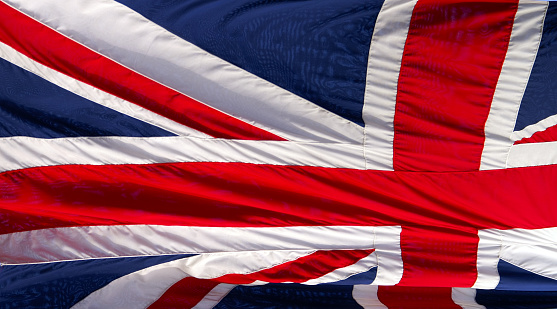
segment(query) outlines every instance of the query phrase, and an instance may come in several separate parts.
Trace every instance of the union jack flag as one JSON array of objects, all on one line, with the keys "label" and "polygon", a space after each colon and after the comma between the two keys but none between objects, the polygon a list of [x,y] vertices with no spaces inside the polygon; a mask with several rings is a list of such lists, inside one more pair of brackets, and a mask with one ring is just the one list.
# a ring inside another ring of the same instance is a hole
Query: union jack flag
[{"label": "union jack flag", "polygon": [[0,0],[0,308],[557,308],[557,2],[529,0],[308,0],[302,1],[208,0]]}]

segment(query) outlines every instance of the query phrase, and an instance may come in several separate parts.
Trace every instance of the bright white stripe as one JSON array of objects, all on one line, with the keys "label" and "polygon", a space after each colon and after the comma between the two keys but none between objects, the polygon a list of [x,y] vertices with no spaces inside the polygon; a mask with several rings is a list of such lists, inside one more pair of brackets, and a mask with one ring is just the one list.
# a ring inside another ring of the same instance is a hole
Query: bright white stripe
[{"label": "bright white stripe", "polygon": [[212,279],[231,274],[250,274],[275,267],[284,263],[294,261],[300,258],[313,254],[317,250],[275,250],[271,251],[267,250],[261,250],[257,251],[231,252],[223,252],[204,254],[181,260],[180,268],[188,275],[200,279]]},{"label": "bright white stripe", "polygon": [[226,284],[223,283],[218,285],[209,292],[196,306],[192,307],[192,309],[210,309],[217,305],[236,285]]},{"label": "bright white stripe", "polygon": [[[375,248],[374,238],[377,243],[376,253],[378,257],[390,241],[389,247],[400,249],[399,238],[381,240],[382,235],[392,234],[393,227],[339,226],[252,227],[248,228],[177,226],[147,225],[119,225],[115,226],[89,226],[43,229],[0,235],[0,263],[15,264],[50,262],[55,261],[130,256],[139,256],[175,254],[254,251],[269,250],[354,250]],[[379,258],[379,268],[390,266],[390,261]]]},{"label": "bright white stripe", "polygon": [[354,285],[352,295],[355,301],[365,309],[389,309],[385,305],[381,303],[377,296],[378,286],[372,285]]},{"label": "bright white stripe", "polygon": [[361,143],[363,136],[363,128],[310,102],[206,52],[190,43],[186,42],[127,7],[114,1],[106,0],[79,0],[67,1],[47,0],[37,1],[15,0],[2,0],[7,3],[69,37],[133,70],[221,111],[290,140],[307,141]]},{"label": "bright white stripe", "polygon": [[143,309],[147,307],[162,296],[166,290],[186,276],[186,274],[180,269],[181,259],[149,267],[116,279],[104,287],[90,294],[72,307],[72,309],[95,309],[116,308]]},{"label": "bright white stripe", "polygon": [[514,265],[538,275],[557,280],[557,228],[534,229],[533,230],[521,229],[514,229],[502,231],[502,240],[503,246],[501,251],[500,258]]},{"label": "bright white stripe", "polygon": [[256,286],[269,284],[269,282],[262,281],[258,280],[255,280],[254,282],[247,284],[244,285],[249,286]]},{"label": "bright white stripe", "polygon": [[[158,299],[173,285],[182,279],[188,277],[193,277],[201,279],[211,279],[230,274],[247,274],[252,273],[306,256],[315,251],[258,251],[256,252],[222,253],[201,254],[197,256],[173,261],[146,268],[119,278],[113,281],[106,286],[90,294],[71,308],[131,308],[145,308],[153,303]],[[227,285],[220,288],[216,293],[234,287],[234,285]]]},{"label": "bright white stripe", "polygon": [[375,285],[394,285],[401,281],[403,270],[403,265],[400,246],[400,234],[402,230],[400,226],[391,226],[387,227],[377,227],[374,234],[374,245],[375,251],[367,257],[350,266],[338,269],[322,277],[304,282],[309,285],[343,280],[353,275],[367,271],[377,266],[377,274],[375,279],[372,284]]},{"label": "bright white stripe", "polygon": [[85,83],[79,81],[57,71],[43,65],[31,59],[5,44],[0,42],[0,57],[11,63],[24,69],[64,89],[89,100],[106,107],[156,126],[178,135],[209,138],[210,136],[198,131],[173,121],[120,98],[100,90]]},{"label": "bright white stripe", "polygon": [[500,259],[533,273],[552,279],[557,280],[557,227],[552,228],[536,229],[513,229],[505,230],[491,229],[479,231],[478,264],[478,279],[472,288],[485,289],[494,289],[498,284],[500,279],[498,274],[497,265]]},{"label": "bright white stripe", "polygon": [[413,9],[417,1],[399,0],[386,0],[378,16],[371,42],[368,63],[363,113],[363,119],[365,123],[364,141],[365,147],[365,155],[368,169],[393,170],[393,162],[394,119],[399,73],[405,44]]},{"label": "bright white stripe", "polygon": [[335,282],[339,281],[344,280],[352,276],[357,274],[366,272],[375,267],[377,267],[377,258],[375,252],[353,264],[342,268],[337,269],[321,277],[304,282],[303,284],[308,285],[314,285],[322,283],[326,283]]},{"label": "bright white stripe", "polygon": [[534,133],[546,130],[548,128],[557,125],[557,115],[553,115],[540,121],[537,123],[530,125],[519,131],[513,132],[511,138],[514,142],[522,139],[531,137]]},{"label": "bright white stripe", "polygon": [[400,245],[400,236],[402,229],[400,226],[391,226],[389,227],[383,227],[375,231],[374,247],[377,258],[378,269],[376,278],[373,283],[375,285],[395,285],[401,281],[403,274],[403,264]]},{"label": "bright white stripe", "polygon": [[477,260],[477,279],[475,283],[472,287],[479,289],[493,289],[499,284],[499,276],[497,268],[501,246],[501,234],[499,230],[491,229],[487,230],[482,230],[478,231],[479,238]]},{"label": "bright white stripe", "polygon": [[537,53],[541,38],[544,19],[548,4],[539,1],[523,0],[519,3],[513,27],[509,45],[502,69],[495,91],[490,111],[485,127],[485,142],[481,160],[480,170],[485,170],[506,168],[507,156],[514,141],[511,138],[514,128],[519,108]]},{"label": "bright white stripe", "polygon": [[460,306],[464,309],[485,309],[485,307],[479,304],[475,301],[476,289],[464,288],[452,288],[452,299],[454,303]]},{"label": "bright white stripe", "polygon": [[508,168],[548,165],[557,164],[557,142],[546,142],[540,143],[523,144],[513,145],[510,150],[507,165]]},{"label": "bright white stripe", "polygon": [[143,164],[181,162],[240,162],[258,164],[334,167],[364,169],[362,145],[289,142],[277,141],[249,141],[218,139],[206,139],[186,137],[163,137],[145,138],[123,137],[102,137],[50,139],[42,139],[27,137],[0,138],[0,172],[34,167],[73,164],[88,164],[93,165],[116,164]]}]

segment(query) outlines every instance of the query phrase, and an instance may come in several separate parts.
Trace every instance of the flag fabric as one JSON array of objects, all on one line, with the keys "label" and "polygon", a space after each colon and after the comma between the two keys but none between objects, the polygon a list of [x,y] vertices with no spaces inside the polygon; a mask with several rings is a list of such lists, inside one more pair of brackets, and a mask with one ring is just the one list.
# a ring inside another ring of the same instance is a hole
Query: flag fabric
[{"label": "flag fabric", "polygon": [[557,307],[557,7],[557,2],[529,0],[344,0],[267,1],[245,0],[88,0],[54,1],[0,0],[0,308],[553,308]]}]

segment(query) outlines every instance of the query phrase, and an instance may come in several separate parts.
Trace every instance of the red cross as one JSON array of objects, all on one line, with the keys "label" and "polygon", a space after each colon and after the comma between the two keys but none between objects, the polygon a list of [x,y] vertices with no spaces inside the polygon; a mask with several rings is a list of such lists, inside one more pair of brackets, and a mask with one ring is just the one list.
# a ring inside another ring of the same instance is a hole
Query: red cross
[{"label": "red cross", "polygon": [[64,226],[104,224],[174,224],[216,226],[366,225],[402,225],[401,244],[404,268],[401,286],[471,286],[476,278],[477,230],[491,228],[541,228],[557,226],[557,209],[552,201],[557,200],[557,167],[552,166],[478,172],[484,138],[483,126],[488,116],[490,103],[504,58],[518,1],[473,2],[420,0],[414,10],[401,69],[395,120],[394,161],[395,171],[368,171],[306,167],[267,166],[236,163],[190,163],[143,166],[66,166],[24,170],[0,174],[2,215],[12,224],[3,228],[2,232]]}]

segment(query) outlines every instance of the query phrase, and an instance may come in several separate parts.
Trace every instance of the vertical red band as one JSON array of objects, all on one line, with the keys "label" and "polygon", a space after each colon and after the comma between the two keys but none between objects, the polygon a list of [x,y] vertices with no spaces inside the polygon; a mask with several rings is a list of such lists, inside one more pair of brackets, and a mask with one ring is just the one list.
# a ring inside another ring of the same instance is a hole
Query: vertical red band
[{"label": "vertical red band", "polygon": [[464,228],[460,231],[451,230],[450,234],[442,228],[404,226],[401,233],[401,249],[404,266],[403,278],[398,285],[403,286],[458,287],[471,287],[477,279],[476,271],[478,242],[477,230]]},{"label": "vertical red band", "polygon": [[380,286],[377,293],[379,299],[384,305],[390,309],[406,309],[410,308],[415,309],[429,309],[433,308],[438,309],[463,309],[452,301],[452,290],[450,287],[444,288],[412,287],[402,287],[396,286],[392,287]]},{"label": "vertical red band", "polygon": [[428,171],[449,171],[478,170],[485,138],[484,133],[484,126],[488,116],[492,99],[506,53],[518,4],[518,0],[494,1],[420,0],[414,8],[401,65],[394,123],[394,151],[393,162],[395,170]]},{"label": "vertical red band", "polygon": [[[424,171],[470,171],[479,169],[485,136],[484,128],[489,112],[492,99],[509,43],[514,18],[519,1],[494,1],[490,2],[442,0],[419,0],[414,9],[401,65],[394,123],[393,165],[395,170]],[[477,236],[470,232],[458,236],[453,234],[449,240],[439,231],[404,227],[401,236],[401,244],[404,272],[400,286],[470,286],[474,284],[476,269]],[[429,302],[425,307],[450,308],[455,304],[451,302],[447,305],[432,306]],[[394,304],[388,308],[402,307]]]}]

